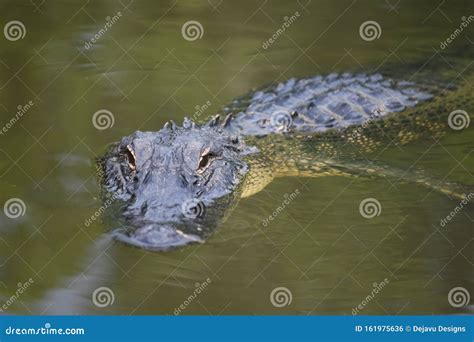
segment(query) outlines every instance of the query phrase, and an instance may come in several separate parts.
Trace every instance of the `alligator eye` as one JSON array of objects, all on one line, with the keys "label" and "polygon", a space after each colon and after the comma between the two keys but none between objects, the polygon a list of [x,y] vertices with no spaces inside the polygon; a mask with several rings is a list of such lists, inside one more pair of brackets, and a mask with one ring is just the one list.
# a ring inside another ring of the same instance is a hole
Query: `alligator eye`
[{"label": "alligator eye", "polygon": [[134,171],[136,170],[136,157],[134,152],[130,145],[127,145],[127,149],[125,152],[126,156],[128,160],[128,164],[131,170]]},{"label": "alligator eye", "polygon": [[207,168],[209,165],[211,161],[215,156],[213,153],[209,152],[209,149],[205,149],[207,150],[201,155],[198,166],[197,172],[200,173],[204,172]]}]

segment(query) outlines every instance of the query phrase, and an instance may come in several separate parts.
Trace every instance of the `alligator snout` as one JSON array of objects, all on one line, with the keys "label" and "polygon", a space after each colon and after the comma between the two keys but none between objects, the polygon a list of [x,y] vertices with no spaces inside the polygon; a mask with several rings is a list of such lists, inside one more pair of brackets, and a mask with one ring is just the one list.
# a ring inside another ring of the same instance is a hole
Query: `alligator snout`
[{"label": "alligator snout", "polygon": [[121,229],[114,231],[113,235],[116,239],[129,245],[153,251],[165,251],[193,243],[200,243],[205,242],[199,236],[185,233],[172,223],[153,223],[151,224],[147,224],[139,228],[136,228],[129,232]]}]

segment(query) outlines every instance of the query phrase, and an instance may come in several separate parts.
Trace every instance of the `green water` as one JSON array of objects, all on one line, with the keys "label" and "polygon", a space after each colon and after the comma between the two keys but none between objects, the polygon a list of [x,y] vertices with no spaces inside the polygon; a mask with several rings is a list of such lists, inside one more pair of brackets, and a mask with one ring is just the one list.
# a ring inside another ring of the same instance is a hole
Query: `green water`
[{"label": "green water", "polygon": [[[0,125],[4,126],[14,117],[18,106],[34,103],[0,138],[0,203],[19,197],[25,204],[25,214],[15,219],[0,214],[0,304],[6,303],[31,278],[32,282],[1,314],[172,314],[182,305],[181,314],[349,314],[373,292],[374,284],[386,283],[363,307],[360,314],[420,314],[469,312],[472,307],[456,308],[448,303],[448,292],[455,287],[465,287],[473,297],[473,205],[466,206],[443,228],[441,222],[460,202],[428,189],[392,179],[355,179],[339,177],[307,178],[279,178],[259,194],[243,200],[207,243],[163,254],[144,252],[112,241],[107,233],[117,225],[114,207],[89,225],[84,222],[102,206],[92,160],[110,143],[136,130],[157,130],[170,118],[178,122],[186,115],[204,118],[252,88],[294,77],[305,77],[332,72],[394,70],[408,78],[426,62],[456,84],[465,82],[464,68],[449,63],[435,53],[454,52],[464,65],[471,63],[473,55],[461,47],[474,41],[473,23],[444,50],[439,47],[474,9],[471,0],[451,1],[438,7],[435,1],[357,1],[279,1],[200,1],[66,2],[2,1],[2,26],[12,20],[20,20],[27,30],[24,38],[13,42],[0,35]],[[404,170],[413,167],[427,170],[433,177],[473,185],[474,139],[472,124],[470,128],[450,133],[440,141],[423,141],[387,151],[390,161]],[[369,220],[359,214],[359,203],[366,198],[376,198],[381,204],[381,214]],[[364,42],[359,35],[360,24],[373,19],[382,27],[379,39]],[[184,22],[196,19],[203,27],[202,38],[187,42],[180,33]],[[113,113],[114,125],[106,130],[95,129],[92,120],[93,114],[103,108]],[[270,302],[271,291],[278,287],[286,287],[293,298],[287,306],[277,307]],[[113,292],[114,302],[103,308],[93,304],[93,291],[106,286]],[[299,194],[269,225],[261,223],[297,188]],[[298,17],[266,50],[261,46],[297,11]],[[115,14],[118,18],[87,50],[85,45]],[[197,286],[206,287],[195,296]]]}]

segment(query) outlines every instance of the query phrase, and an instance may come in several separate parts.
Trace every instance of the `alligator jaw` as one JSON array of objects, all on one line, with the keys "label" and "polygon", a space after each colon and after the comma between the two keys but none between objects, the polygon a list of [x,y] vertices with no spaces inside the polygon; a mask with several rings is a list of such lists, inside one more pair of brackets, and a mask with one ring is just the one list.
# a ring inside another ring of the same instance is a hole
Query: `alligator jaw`
[{"label": "alligator jaw", "polygon": [[198,236],[193,234],[187,234],[176,228],[171,224],[149,224],[129,232],[123,229],[118,229],[114,231],[112,235],[115,239],[128,245],[131,245],[139,248],[157,252],[162,251],[166,251],[185,246],[194,243],[202,243],[205,241]]}]

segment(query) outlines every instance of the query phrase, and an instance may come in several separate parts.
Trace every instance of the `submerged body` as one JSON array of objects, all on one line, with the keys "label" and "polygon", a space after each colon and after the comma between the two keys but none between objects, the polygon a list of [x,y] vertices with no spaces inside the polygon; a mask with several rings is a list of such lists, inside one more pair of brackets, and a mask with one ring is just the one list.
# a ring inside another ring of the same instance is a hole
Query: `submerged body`
[{"label": "submerged body", "polygon": [[[398,177],[397,171],[376,163],[378,154],[390,145],[402,145],[421,138],[439,138],[449,130],[448,114],[454,110],[472,103],[472,93],[468,87],[450,90],[437,86],[394,80],[380,75],[350,74],[332,74],[327,76],[300,80],[294,79],[235,101],[223,110],[227,116],[220,122],[218,115],[205,124],[199,126],[186,118],[181,128],[171,122],[158,132],[137,132],[118,143],[100,160],[104,171],[104,185],[107,190],[126,203],[123,215],[127,228],[115,231],[115,236],[120,240],[139,247],[154,250],[165,250],[195,242],[202,242],[215,230],[239,199],[259,192],[276,177],[285,176],[369,175],[379,174]],[[451,194],[460,195],[455,186],[431,180],[418,171],[403,175],[407,180],[426,185]]]}]

